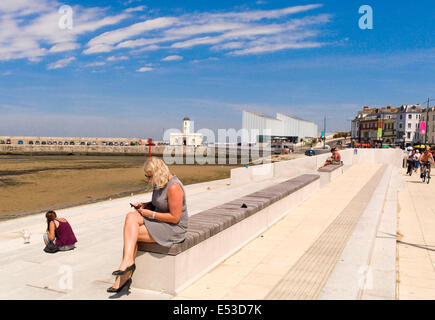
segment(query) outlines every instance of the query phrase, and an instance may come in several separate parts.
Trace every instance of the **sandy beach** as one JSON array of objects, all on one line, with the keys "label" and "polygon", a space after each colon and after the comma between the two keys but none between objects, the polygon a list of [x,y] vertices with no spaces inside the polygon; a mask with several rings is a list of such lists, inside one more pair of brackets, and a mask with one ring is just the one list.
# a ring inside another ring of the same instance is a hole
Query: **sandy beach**
[{"label": "sandy beach", "polygon": [[[149,186],[145,181],[142,170],[145,158],[136,156],[0,156],[0,218],[9,218],[19,214],[27,214],[74,205],[124,196],[131,193],[137,193],[149,190]],[[238,166],[222,165],[174,165],[170,167],[171,172],[175,173],[185,185],[213,180],[229,178],[231,169]]]}]

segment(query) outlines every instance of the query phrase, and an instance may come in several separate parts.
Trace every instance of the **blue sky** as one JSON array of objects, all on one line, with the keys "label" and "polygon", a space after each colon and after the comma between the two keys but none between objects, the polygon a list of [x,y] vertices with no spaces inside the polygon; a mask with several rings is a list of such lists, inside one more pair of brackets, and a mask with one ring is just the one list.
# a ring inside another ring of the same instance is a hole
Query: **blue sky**
[{"label": "blue sky", "polygon": [[[427,97],[435,98],[435,21],[432,16],[435,6],[433,0],[413,1],[398,1],[394,5],[389,1],[289,1],[267,0],[237,1],[167,1],[113,0],[60,2],[55,0],[1,0],[0,5],[0,135],[97,136],[161,138],[164,130],[181,127],[181,120],[186,115],[195,121],[195,129],[241,128],[243,109],[274,115],[278,112],[293,114],[318,123],[321,131],[324,116],[328,116],[328,130],[349,130],[350,120],[363,105],[379,106],[423,103]],[[357,11],[362,4],[373,7],[373,30],[361,30],[357,24],[361,16]],[[62,13],[57,12],[63,4],[72,7],[72,29],[59,28]]]}]

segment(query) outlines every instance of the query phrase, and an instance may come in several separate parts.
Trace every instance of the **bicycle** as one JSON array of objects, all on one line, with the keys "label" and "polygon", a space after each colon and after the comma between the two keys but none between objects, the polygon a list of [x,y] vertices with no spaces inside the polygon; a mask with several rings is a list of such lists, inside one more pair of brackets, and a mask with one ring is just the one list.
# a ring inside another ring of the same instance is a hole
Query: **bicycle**
[{"label": "bicycle", "polygon": [[423,162],[421,168],[422,171],[421,174],[422,181],[424,184],[425,180],[428,185],[429,183],[431,178],[429,172],[429,166],[431,165],[430,162]]}]

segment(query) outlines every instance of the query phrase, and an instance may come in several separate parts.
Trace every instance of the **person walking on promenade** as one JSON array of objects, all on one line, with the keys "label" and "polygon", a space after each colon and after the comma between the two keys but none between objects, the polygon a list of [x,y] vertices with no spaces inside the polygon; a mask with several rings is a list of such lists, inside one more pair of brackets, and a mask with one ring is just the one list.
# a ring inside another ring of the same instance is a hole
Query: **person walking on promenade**
[{"label": "person walking on promenade", "polygon": [[75,248],[75,244],[77,240],[73,231],[68,221],[64,218],[57,218],[55,211],[48,211],[46,214],[47,226],[47,230],[43,237],[44,242],[46,246],[44,251],[48,253],[53,253],[59,251],[66,251],[71,250]]},{"label": "person walking on promenade", "polygon": [[417,149],[414,155],[414,169],[415,173],[417,173],[419,166],[420,157],[421,155],[419,150]]},{"label": "person walking on promenade", "polygon": [[408,154],[407,159],[407,174],[412,175],[413,167],[414,169],[414,162],[415,150],[412,149]]},{"label": "person walking on promenade", "polygon": [[183,185],[177,177],[171,173],[164,161],[158,158],[152,157],[145,162],[144,171],[146,179],[151,182],[154,188],[152,196],[152,201],[147,203],[136,203],[131,205],[137,210],[127,213],[124,225],[124,237],[123,258],[118,270],[111,273],[117,277],[113,286],[108,288],[106,292],[119,292],[125,287],[129,287],[132,282],[131,278],[136,268],[135,263],[135,259],[138,247],[136,242],[156,242],[160,245],[170,247],[172,244],[184,241],[186,232],[188,225],[188,217],[185,191]]},{"label": "person walking on promenade", "polygon": [[327,159],[323,166],[320,168],[322,168],[328,165],[335,164],[341,164],[341,156],[337,150],[337,148],[335,147],[331,149],[331,153],[332,153],[331,157]]}]

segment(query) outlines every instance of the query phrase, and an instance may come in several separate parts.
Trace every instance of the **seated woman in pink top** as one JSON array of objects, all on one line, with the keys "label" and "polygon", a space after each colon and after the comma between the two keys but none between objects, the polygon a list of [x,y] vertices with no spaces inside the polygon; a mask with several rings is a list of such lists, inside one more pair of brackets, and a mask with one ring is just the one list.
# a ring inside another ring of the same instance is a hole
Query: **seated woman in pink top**
[{"label": "seated woman in pink top", "polygon": [[50,242],[56,244],[54,245],[58,247],[59,251],[66,251],[71,250],[75,248],[75,244],[77,240],[71,227],[67,220],[64,218],[57,218],[55,211],[49,211],[46,213],[47,225],[47,232],[43,235],[44,242],[47,246]]},{"label": "seated woman in pink top", "polygon": [[322,168],[328,165],[335,164],[341,164],[341,156],[335,147],[331,149],[331,153],[332,153],[331,157],[327,159],[325,163],[321,168]]}]

